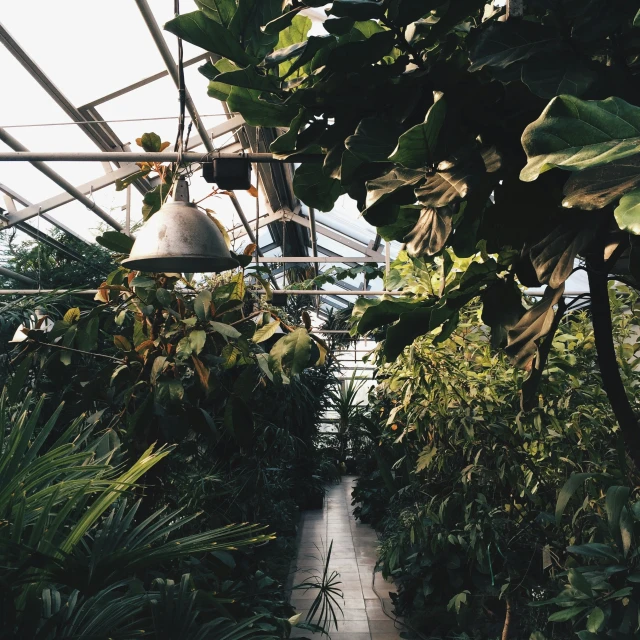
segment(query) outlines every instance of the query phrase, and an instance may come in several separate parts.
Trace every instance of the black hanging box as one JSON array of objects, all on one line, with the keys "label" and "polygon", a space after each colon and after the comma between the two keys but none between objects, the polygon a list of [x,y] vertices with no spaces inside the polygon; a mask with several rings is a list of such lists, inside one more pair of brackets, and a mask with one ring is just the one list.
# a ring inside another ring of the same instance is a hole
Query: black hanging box
[{"label": "black hanging box", "polygon": [[248,190],[251,186],[251,164],[248,159],[242,156],[232,159],[224,158],[215,158],[211,161],[202,163],[202,173],[206,182],[211,183],[215,183],[220,189],[229,190]]}]

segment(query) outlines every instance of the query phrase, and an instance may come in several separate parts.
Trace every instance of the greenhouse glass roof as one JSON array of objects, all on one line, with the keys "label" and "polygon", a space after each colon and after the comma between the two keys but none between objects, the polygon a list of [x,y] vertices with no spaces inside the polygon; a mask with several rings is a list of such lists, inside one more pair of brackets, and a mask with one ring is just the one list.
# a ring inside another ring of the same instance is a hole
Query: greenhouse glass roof
[{"label": "greenhouse glass roof", "polygon": [[[13,88],[0,105],[0,151],[23,150],[60,152],[141,151],[134,141],[146,132],[154,132],[173,145],[177,130],[178,94],[160,50],[164,45],[176,61],[178,44],[174,36],[160,29],[173,15],[173,2],[139,0],[87,6],[86,1],[70,0],[65,4],[66,21],[55,5],[38,0],[31,3],[10,3],[0,11],[0,63],[4,86]],[[0,203],[3,228],[15,228],[19,237],[39,229],[44,242],[56,226],[89,243],[109,227],[109,222],[133,229],[141,222],[142,197],[154,184],[145,179],[125,191],[116,191],[115,181],[138,169],[134,163],[85,161],[44,163],[55,172],[54,178],[28,162],[3,162],[0,166]],[[259,245],[265,257],[299,257],[309,267],[303,258],[312,254],[310,211],[294,197],[291,185],[293,171],[291,165],[264,165],[260,166],[259,217]],[[184,42],[185,82],[198,115],[215,149],[234,153],[265,150],[276,131],[255,131],[237,114],[229,113],[223,103],[207,96],[207,79],[197,71],[210,54]],[[344,195],[330,214],[316,212],[317,255],[329,261],[318,265],[320,271],[337,266],[354,266],[358,258],[385,264],[386,248],[372,227],[362,219],[353,201]],[[214,211],[229,232],[236,252],[250,242],[238,211],[229,195],[215,195],[196,169],[191,179],[191,199]],[[237,202],[254,230],[257,200],[246,191],[237,191]],[[352,296],[324,296],[322,304],[342,308],[356,299]],[[365,279],[361,276],[325,288],[362,289]],[[189,150],[206,151],[194,125],[189,138]],[[319,10],[308,10],[308,14],[318,25],[325,15]],[[159,26],[163,44],[153,38],[151,21]],[[382,280],[368,282],[369,290],[381,290]],[[80,191],[79,196],[60,186],[62,181]],[[394,258],[401,245],[392,242],[389,255]],[[283,268],[276,271],[277,283],[284,286]],[[181,3],[183,12],[197,8],[189,1]],[[349,263],[335,262],[343,256]]]}]

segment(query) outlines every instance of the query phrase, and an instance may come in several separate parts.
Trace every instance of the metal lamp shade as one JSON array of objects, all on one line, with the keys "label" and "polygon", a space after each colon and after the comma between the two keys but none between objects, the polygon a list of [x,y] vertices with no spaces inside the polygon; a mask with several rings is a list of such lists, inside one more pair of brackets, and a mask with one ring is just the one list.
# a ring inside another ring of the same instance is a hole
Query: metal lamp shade
[{"label": "metal lamp shade", "polygon": [[122,264],[128,268],[146,272],[190,273],[213,272],[222,272],[240,265],[231,255],[223,237],[216,224],[193,204],[189,202],[188,188],[185,180],[181,179],[176,186],[173,201],[165,204],[144,225],[136,239],[128,259],[124,260]]}]

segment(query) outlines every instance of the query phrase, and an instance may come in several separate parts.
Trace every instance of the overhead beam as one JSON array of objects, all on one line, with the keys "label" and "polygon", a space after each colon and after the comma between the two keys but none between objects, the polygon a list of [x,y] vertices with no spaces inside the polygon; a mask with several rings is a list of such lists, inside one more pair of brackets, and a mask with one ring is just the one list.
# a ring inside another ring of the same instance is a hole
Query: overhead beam
[{"label": "overhead beam", "polygon": [[[30,160],[31,164],[42,173],[71,195],[78,200],[110,226],[119,231],[123,230],[123,226],[114,219],[94,202],[59,174],[53,170],[42,161],[34,160]],[[4,129],[0,128],[0,140],[16,151],[24,153],[29,151],[22,144]]]},{"label": "overhead beam", "polygon": [[13,279],[24,284],[37,286],[38,285],[37,281],[24,275],[15,272],[4,267],[0,267],[0,275]]},{"label": "overhead beam", "polygon": [[[167,76],[170,73],[166,70],[143,79],[104,96],[79,107],[80,110],[86,109],[90,109],[112,100]],[[210,54],[204,53],[184,62],[185,68],[197,63],[208,59]]]},{"label": "overhead beam", "polygon": [[[16,202],[27,208],[34,205],[31,202],[6,185],[0,183],[0,192],[5,193],[5,202],[7,205],[7,219],[11,219],[12,216],[18,213],[15,203]],[[72,229],[57,220],[52,216],[48,214],[41,209],[37,209],[36,214],[40,213],[42,218],[51,224],[69,235],[74,237],[83,243],[88,244],[84,238]],[[12,226],[10,222],[9,226]]]},{"label": "overhead beam", "polygon": [[[0,162],[32,162],[36,161],[59,162],[176,162],[180,160],[187,162],[200,163],[219,158],[233,160],[248,160],[255,163],[282,164],[291,164],[299,162],[321,162],[322,156],[318,154],[300,154],[292,159],[282,158],[270,153],[256,153],[250,152],[241,154],[219,151],[212,149],[206,153],[196,152],[186,152],[182,154],[175,152],[113,151],[109,152],[99,152],[86,151],[78,152],[51,152],[45,151],[31,152],[25,149],[15,153],[9,152],[0,152]],[[211,140],[205,136],[207,143],[211,144]]]}]

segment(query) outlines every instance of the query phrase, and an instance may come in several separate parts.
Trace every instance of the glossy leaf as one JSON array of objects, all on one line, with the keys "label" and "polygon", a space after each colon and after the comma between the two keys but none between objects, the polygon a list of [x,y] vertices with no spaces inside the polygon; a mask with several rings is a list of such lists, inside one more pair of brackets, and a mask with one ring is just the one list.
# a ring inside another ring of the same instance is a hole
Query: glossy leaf
[{"label": "glossy leaf", "polygon": [[225,27],[229,26],[236,10],[236,4],[235,0],[195,0],[196,4],[200,10],[204,12],[209,18],[218,22]]},{"label": "glossy leaf", "polygon": [[256,343],[261,343],[275,335],[280,327],[280,321],[272,321],[259,328],[254,334],[251,340]]},{"label": "glossy leaf", "polygon": [[600,101],[584,101],[572,96],[558,96],[551,101],[538,119],[526,127],[522,136],[522,142],[528,161],[520,176],[523,181],[534,180],[542,173],[556,167],[572,171],[580,171],[637,154],[640,138],[640,108],[630,104],[619,98],[613,97]]},{"label": "glossy leaf", "polygon": [[409,168],[418,168],[434,163],[436,146],[446,113],[446,101],[441,92],[434,92],[434,103],[427,112],[424,123],[415,126],[401,135],[393,152],[389,157],[390,160]]},{"label": "glossy leaf", "polygon": [[418,257],[423,255],[432,256],[442,250],[452,230],[452,213],[451,208],[446,206],[437,208],[431,207],[422,208],[418,221],[414,227],[407,235],[405,239],[408,254],[413,257]]},{"label": "glossy leaf", "polygon": [[210,291],[206,290],[202,290],[197,295],[194,301],[194,311],[197,317],[201,321],[205,321],[210,318],[211,312],[210,307],[212,299],[212,295]]},{"label": "glossy leaf", "polygon": [[560,46],[561,42],[555,31],[535,22],[520,20],[515,23],[491,21],[480,31],[470,53],[471,64],[469,71],[477,71],[486,67],[490,69],[505,70],[510,66],[524,61],[536,54],[542,52],[546,53]]},{"label": "glossy leaf", "polygon": [[308,206],[323,211],[331,211],[336,201],[342,192],[342,187],[339,181],[325,176],[320,167],[310,163],[299,166],[295,172],[293,182],[294,194]]},{"label": "glossy leaf", "polygon": [[640,235],[640,189],[635,189],[622,197],[618,206],[614,212],[616,221],[621,229],[635,235]]},{"label": "glossy leaf", "polygon": [[587,619],[586,627],[589,632],[593,633],[597,633],[601,627],[604,622],[605,618],[604,612],[599,607],[595,607],[590,613]]},{"label": "glossy leaf", "polygon": [[260,96],[260,91],[237,87],[233,87],[228,95],[227,104],[230,110],[241,113],[247,123],[253,126],[276,127],[288,126],[298,112],[297,106],[262,100]]},{"label": "glossy leaf", "polygon": [[309,335],[305,329],[297,329],[278,340],[272,348],[269,355],[269,365],[271,370],[275,373],[285,374],[288,376],[294,376],[300,374],[309,364],[309,360],[311,352],[312,341]]},{"label": "glossy leaf", "polygon": [[401,314],[397,323],[392,326],[387,330],[384,348],[384,352],[385,358],[389,361],[393,361],[401,354],[405,347],[409,345],[418,337],[425,334],[429,331],[432,308],[427,307],[406,312]]},{"label": "glossy leaf", "polygon": [[346,148],[358,159],[369,162],[387,162],[390,155],[398,142],[398,137],[402,132],[401,126],[395,122],[377,117],[368,117],[360,121],[354,134],[346,138],[345,143]]},{"label": "glossy leaf", "polygon": [[116,231],[108,231],[96,237],[96,242],[102,246],[112,251],[128,255],[133,247],[134,242],[134,238],[131,237]]},{"label": "glossy leaf", "polygon": [[583,486],[585,481],[593,476],[593,474],[587,473],[573,473],[565,483],[559,493],[556,505],[555,516],[557,525],[560,524],[563,514],[569,501],[578,489]]},{"label": "glossy leaf", "polygon": [[202,11],[196,11],[179,15],[166,23],[164,29],[188,42],[196,46],[229,59],[242,66],[257,64],[258,59],[246,53],[234,36],[231,31],[217,21],[210,18]]},{"label": "glossy leaf", "polygon": [[209,324],[216,332],[226,337],[236,339],[240,338],[242,334],[234,327],[223,323],[214,321],[210,321]]}]

